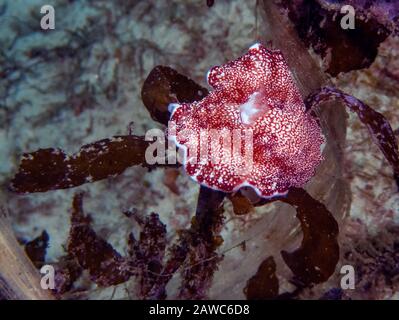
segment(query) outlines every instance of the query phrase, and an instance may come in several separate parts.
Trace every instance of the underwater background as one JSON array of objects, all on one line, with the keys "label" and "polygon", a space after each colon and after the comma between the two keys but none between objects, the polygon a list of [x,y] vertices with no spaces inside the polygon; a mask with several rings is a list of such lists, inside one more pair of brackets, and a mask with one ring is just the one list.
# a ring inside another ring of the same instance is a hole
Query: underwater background
[{"label": "underwater background", "polygon": [[[205,74],[212,66],[223,64],[245,53],[252,44],[259,41],[285,52],[295,40],[303,46],[303,52],[313,59],[314,65],[306,71],[309,79],[323,75],[331,84],[363,101],[386,117],[397,135],[399,126],[399,42],[396,25],[399,9],[396,4],[383,1],[346,1],[354,6],[357,13],[356,28],[349,36],[339,26],[341,1],[278,1],[277,7],[287,20],[287,31],[276,28],[270,1],[240,0],[192,1],[123,0],[107,1],[72,1],[0,0],[0,205],[7,211],[14,234],[38,268],[45,264],[54,265],[63,277],[57,281],[56,297],[63,299],[141,299],[145,298],[216,299],[274,298],[315,299],[399,299],[399,194],[390,166],[356,115],[330,104],[327,111],[318,110],[324,131],[329,133],[326,162],[306,188],[313,197],[325,205],[339,226],[339,262],[332,262],[325,256],[312,256],[322,269],[321,276],[306,283],[285,264],[280,251],[292,252],[302,244],[303,232],[294,207],[286,203],[276,202],[257,206],[244,199],[227,197],[217,204],[217,222],[212,222],[212,244],[194,245],[197,229],[193,216],[198,212],[200,187],[178,167],[152,168],[136,165],[106,178],[66,189],[21,193],[9,186],[18,171],[23,154],[46,148],[58,148],[67,154],[77,153],[81,147],[102,139],[132,134],[143,137],[149,129],[165,127],[151,116],[143,101],[142,87],[151,71],[158,65],[169,66],[207,89]],[[340,268],[345,265],[352,265],[356,272],[356,290],[342,290]],[[41,8],[45,3],[55,8],[55,30],[40,29]],[[173,262],[184,241],[189,259]],[[71,217],[87,226],[73,231]],[[111,267],[103,269],[97,259],[103,255]],[[213,203],[214,195],[202,193],[202,201]],[[302,52],[291,52],[300,65]],[[80,256],[91,250],[91,259]],[[132,271],[127,275],[121,271],[122,266]],[[262,287],[254,287],[253,276]],[[155,284],[163,281],[163,287],[154,288]],[[132,256],[137,263],[125,260]],[[81,239],[92,239],[89,245]],[[92,217],[89,223],[83,214]],[[329,230],[327,224],[319,230]]]}]

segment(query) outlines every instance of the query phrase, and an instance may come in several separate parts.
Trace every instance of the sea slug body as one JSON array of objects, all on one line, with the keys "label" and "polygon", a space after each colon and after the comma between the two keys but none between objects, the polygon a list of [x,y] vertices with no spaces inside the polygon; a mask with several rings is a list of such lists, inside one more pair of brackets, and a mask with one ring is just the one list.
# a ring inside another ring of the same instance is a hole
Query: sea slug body
[{"label": "sea slug body", "polygon": [[228,192],[233,192],[244,186],[250,186],[261,196],[266,198],[284,194],[292,187],[301,187],[314,175],[316,167],[323,159],[321,150],[324,140],[319,123],[310,113],[306,112],[302,97],[293,79],[289,69],[280,51],[268,49],[260,44],[255,44],[242,56],[223,65],[211,68],[207,75],[208,84],[214,89],[205,97],[197,102],[170,105],[169,137],[184,151],[184,166],[187,173],[199,183],[213,189]]}]

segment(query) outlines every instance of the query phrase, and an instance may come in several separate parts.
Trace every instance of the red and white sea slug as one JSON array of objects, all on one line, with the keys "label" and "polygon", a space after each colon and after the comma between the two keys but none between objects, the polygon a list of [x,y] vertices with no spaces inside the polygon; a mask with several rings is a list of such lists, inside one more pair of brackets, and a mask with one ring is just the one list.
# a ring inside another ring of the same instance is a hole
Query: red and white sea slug
[{"label": "red and white sea slug", "polygon": [[260,44],[255,44],[242,56],[221,66],[215,66],[208,72],[207,81],[214,89],[202,100],[191,103],[169,105],[171,113],[168,130],[169,137],[184,151],[183,165],[188,174],[199,183],[210,188],[226,192],[233,192],[244,186],[251,186],[261,197],[271,197],[287,193],[289,187],[301,187],[314,175],[316,166],[323,160],[321,150],[324,140],[321,130],[315,118],[305,111],[303,100],[280,51],[268,49]]}]

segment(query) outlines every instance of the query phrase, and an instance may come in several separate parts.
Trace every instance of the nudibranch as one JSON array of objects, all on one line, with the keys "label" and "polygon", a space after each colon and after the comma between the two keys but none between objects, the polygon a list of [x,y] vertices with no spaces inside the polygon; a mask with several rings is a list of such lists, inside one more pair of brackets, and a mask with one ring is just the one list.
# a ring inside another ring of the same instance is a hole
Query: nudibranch
[{"label": "nudibranch", "polygon": [[315,169],[322,160],[322,147],[324,140],[320,127],[316,119],[306,111],[303,100],[282,54],[279,50],[271,50],[258,43],[249,48],[248,52],[240,57],[223,65],[211,68],[207,75],[208,84],[214,89],[202,100],[191,103],[169,104],[171,114],[168,129],[169,139],[173,140],[183,151],[184,157],[183,162],[185,169],[189,176],[202,185],[225,192],[234,192],[245,186],[251,187],[262,197],[266,198],[286,194],[290,187],[302,187],[315,173]]}]

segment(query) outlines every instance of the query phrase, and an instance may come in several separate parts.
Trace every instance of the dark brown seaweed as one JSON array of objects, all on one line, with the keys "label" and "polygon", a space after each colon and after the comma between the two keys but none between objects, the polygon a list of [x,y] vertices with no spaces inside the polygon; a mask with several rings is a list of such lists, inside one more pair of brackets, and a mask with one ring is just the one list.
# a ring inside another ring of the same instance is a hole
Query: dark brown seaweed
[{"label": "dark brown seaweed", "polygon": [[128,261],[123,257],[107,242],[97,235],[90,225],[91,220],[90,217],[84,215],[82,202],[83,194],[75,194],[73,201],[73,205],[71,219],[71,226],[68,244],[68,253],[76,258],[82,268],[88,271],[92,280],[99,286],[109,286],[118,284],[127,281],[132,274],[129,269]]},{"label": "dark brown seaweed", "polygon": [[169,117],[168,107],[170,103],[188,103],[200,100],[208,94],[208,90],[202,87],[192,80],[169,67],[163,66],[156,66],[147,77],[142,87],[141,95],[143,103],[151,115],[152,119],[165,125],[167,125]]},{"label": "dark brown seaweed", "polygon": [[45,192],[50,190],[63,189],[69,188],[96,181],[112,176],[121,174],[126,169],[135,165],[146,165],[145,156],[145,151],[150,142],[145,141],[143,137],[130,135],[126,136],[116,136],[112,138],[100,140],[83,146],[77,153],[70,155],[59,149],[52,148],[44,149],[40,149],[34,152],[24,154],[20,164],[19,170],[11,182],[10,187],[12,191],[20,193]]},{"label": "dark brown seaweed", "polygon": [[37,268],[41,268],[45,261],[46,253],[48,246],[49,241],[49,237],[48,233],[44,230],[41,234],[41,235],[31,241],[27,242],[25,245],[25,251],[28,256],[33,263]]},{"label": "dark brown seaweed", "polygon": [[276,265],[273,257],[267,257],[261,264],[258,269],[256,274],[248,280],[247,285],[244,290],[244,292],[248,300],[262,300],[273,299],[278,296],[279,288],[279,283],[278,279],[276,275]]},{"label": "dark brown seaweed", "polygon": [[338,233],[338,225],[333,216],[324,205],[310,196],[305,190],[297,188],[291,188],[287,196],[280,200],[295,207],[297,211],[297,217],[300,221],[303,235],[303,239],[300,247],[291,253],[284,251],[280,252],[285,262],[294,274],[296,280],[305,285],[324,282],[332,275],[338,262],[339,256],[339,248],[337,239]]},{"label": "dark brown seaweed", "polygon": [[312,109],[316,106],[328,100],[337,98],[341,100],[349,110],[356,113],[361,121],[367,128],[371,137],[389,163],[392,167],[395,181],[399,190],[399,158],[398,143],[395,135],[387,119],[380,113],[374,110],[366,104],[358,99],[341,91],[341,90],[331,87],[323,87],[313,93],[306,99],[305,103],[308,110]]}]

